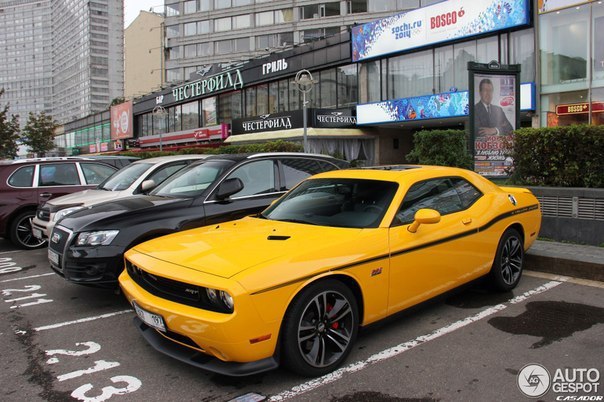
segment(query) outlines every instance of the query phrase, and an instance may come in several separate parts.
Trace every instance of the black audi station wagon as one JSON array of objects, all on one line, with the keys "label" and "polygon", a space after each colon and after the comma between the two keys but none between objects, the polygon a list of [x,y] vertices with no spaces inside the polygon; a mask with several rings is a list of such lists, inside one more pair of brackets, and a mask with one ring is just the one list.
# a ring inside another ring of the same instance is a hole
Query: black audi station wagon
[{"label": "black audi station wagon", "polygon": [[70,282],[86,285],[117,287],[117,279],[123,268],[123,253],[128,249],[144,241],[178,231],[236,219],[259,212],[306,177],[322,172],[349,167],[347,162],[324,155],[296,153],[248,154],[213,155],[182,170],[168,179],[147,195],[137,195],[95,205],[68,215],[58,222],[50,235],[48,258],[53,270]]}]

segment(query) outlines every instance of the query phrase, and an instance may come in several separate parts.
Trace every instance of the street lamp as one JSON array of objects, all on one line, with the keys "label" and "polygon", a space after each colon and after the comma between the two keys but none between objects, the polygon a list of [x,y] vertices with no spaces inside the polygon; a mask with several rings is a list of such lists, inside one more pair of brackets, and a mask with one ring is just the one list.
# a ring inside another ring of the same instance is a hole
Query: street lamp
[{"label": "street lamp", "polygon": [[166,117],[168,113],[164,107],[159,105],[154,107],[152,114],[154,117],[159,119],[159,131],[160,149],[160,153],[163,149],[163,145],[162,140],[163,129],[165,125],[165,117]]},{"label": "street lamp", "polygon": [[307,131],[307,105],[306,94],[311,91],[315,83],[319,81],[314,80],[311,74],[308,70],[303,69],[298,72],[293,83],[297,86],[297,88],[303,95],[303,142],[304,152],[308,152]]}]

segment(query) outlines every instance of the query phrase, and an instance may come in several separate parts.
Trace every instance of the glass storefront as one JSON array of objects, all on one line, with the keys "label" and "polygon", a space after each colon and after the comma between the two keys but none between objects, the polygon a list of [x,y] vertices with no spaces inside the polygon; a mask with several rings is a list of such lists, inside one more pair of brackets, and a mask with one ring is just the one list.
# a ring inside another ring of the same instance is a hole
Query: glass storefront
[{"label": "glass storefront", "polygon": [[604,6],[601,1],[587,4],[580,4],[540,15],[539,46],[541,54],[541,126],[561,126],[580,123],[591,124],[602,124],[604,108],[604,48],[601,41],[604,36]]}]

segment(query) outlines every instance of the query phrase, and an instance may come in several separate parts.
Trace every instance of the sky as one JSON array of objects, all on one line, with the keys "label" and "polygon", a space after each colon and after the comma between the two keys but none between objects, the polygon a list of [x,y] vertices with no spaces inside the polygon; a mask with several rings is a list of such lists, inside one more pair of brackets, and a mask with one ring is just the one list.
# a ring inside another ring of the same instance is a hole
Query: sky
[{"label": "sky", "polygon": [[142,10],[149,11],[150,7],[156,12],[163,12],[163,8],[164,0],[124,0],[124,7],[125,11],[124,16],[124,29],[139,15],[139,11]]}]

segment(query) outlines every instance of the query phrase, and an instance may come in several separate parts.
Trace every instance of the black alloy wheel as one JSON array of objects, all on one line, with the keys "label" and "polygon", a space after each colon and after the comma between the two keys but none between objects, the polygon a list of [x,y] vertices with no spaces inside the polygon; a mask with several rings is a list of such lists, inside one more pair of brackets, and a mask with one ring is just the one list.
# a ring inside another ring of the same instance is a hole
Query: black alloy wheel
[{"label": "black alloy wheel", "polygon": [[36,249],[46,244],[46,240],[39,239],[34,236],[32,230],[32,221],[35,216],[35,210],[26,211],[17,216],[12,222],[10,229],[10,239],[17,247],[24,249]]},{"label": "black alloy wheel", "polygon": [[524,251],[524,246],[522,237],[516,229],[510,228],[505,231],[500,240],[493,265],[490,274],[492,283],[499,291],[509,291],[515,288],[519,282],[523,271]]}]

